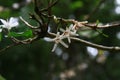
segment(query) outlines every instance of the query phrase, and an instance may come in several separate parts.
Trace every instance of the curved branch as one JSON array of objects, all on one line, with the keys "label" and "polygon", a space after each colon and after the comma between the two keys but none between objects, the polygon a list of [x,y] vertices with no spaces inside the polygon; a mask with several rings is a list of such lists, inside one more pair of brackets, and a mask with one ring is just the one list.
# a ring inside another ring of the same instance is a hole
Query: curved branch
[{"label": "curved branch", "polygon": [[116,46],[115,47],[111,47],[100,45],[86,41],[85,40],[73,37],[69,37],[72,39],[76,41],[78,41],[92,47],[104,50],[113,51],[120,51],[120,47]]},{"label": "curved branch", "polygon": [[85,26],[95,29],[101,29],[105,28],[116,27],[120,26],[120,23],[114,23],[116,24],[109,23],[105,25],[101,25],[93,24],[86,23],[88,24],[82,24]]},{"label": "curved branch", "polygon": [[10,45],[9,45],[4,48],[0,50],[0,56],[1,55],[4,53],[1,53],[2,52],[12,47],[19,45],[20,44],[15,43]]}]

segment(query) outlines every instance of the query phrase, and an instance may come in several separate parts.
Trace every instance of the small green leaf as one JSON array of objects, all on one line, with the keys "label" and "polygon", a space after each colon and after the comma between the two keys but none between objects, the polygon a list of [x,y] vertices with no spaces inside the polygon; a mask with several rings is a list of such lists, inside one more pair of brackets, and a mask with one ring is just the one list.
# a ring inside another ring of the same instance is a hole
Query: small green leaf
[{"label": "small green leaf", "polygon": [[10,36],[17,37],[22,36],[23,33],[19,33],[13,32],[9,32],[8,37],[12,37]]},{"label": "small green leaf", "polygon": [[7,80],[5,78],[0,75],[0,80]]},{"label": "small green leaf", "polygon": [[109,36],[105,34],[101,31],[96,29],[97,32],[101,34],[105,37],[109,37]]},{"label": "small green leaf", "polygon": [[59,21],[55,15],[54,18],[55,23],[59,23]]},{"label": "small green leaf", "polygon": [[81,1],[76,1],[74,2],[70,5],[71,9],[76,10],[74,9],[81,8],[83,6],[83,2]]},{"label": "small green leaf", "polygon": [[32,37],[33,35],[32,30],[28,30],[22,34],[26,37]]},{"label": "small green leaf", "polygon": [[96,25],[97,27],[100,22],[98,19],[96,22]]},{"label": "small green leaf", "polygon": [[26,38],[34,36],[33,35],[32,30],[27,30],[27,31],[19,33],[13,32],[9,32],[8,37],[12,36],[15,37],[28,37]]},{"label": "small green leaf", "polygon": [[104,53],[104,50],[98,50],[98,54],[101,55],[105,54]]}]

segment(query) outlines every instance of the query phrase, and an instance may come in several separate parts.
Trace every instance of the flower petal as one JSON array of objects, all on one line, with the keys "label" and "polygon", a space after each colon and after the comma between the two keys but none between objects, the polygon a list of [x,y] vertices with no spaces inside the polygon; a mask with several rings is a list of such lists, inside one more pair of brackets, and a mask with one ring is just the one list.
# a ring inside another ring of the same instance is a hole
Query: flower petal
[{"label": "flower petal", "polygon": [[62,28],[60,28],[61,33],[62,32],[64,32],[66,31]]},{"label": "flower petal", "polygon": [[18,20],[19,19],[11,17],[9,21],[10,22],[8,22],[11,27],[14,27],[19,25]]},{"label": "flower petal", "polygon": [[6,20],[2,19],[0,19],[3,24],[2,26],[5,28],[8,24]]},{"label": "flower petal", "polygon": [[98,50],[96,48],[90,47],[88,45],[87,49],[88,53],[93,57],[97,56],[98,54]]},{"label": "flower petal", "polygon": [[70,37],[67,37],[69,43],[71,43]]},{"label": "flower petal", "polygon": [[44,40],[49,42],[53,42],[55,40],[48,37],[44,37]]},{"label": "flower petal", "polygon": [[58,44],[56,42],[53,47],[52,52],[54,52],[57,47]]},{"label": "flower petal", "polygon": [[15,27],[19,25],[19,24],[20,23],[16,22],[10,25],[11,27]]},{"label": "flower petal", "polygon": [[61,40],[60,43],[66,48],[70,47],[66,44],[66,43]]},{"label": "flower petal", "polygon": [[0,32],[2,32],[2,29],[0,29]]}]

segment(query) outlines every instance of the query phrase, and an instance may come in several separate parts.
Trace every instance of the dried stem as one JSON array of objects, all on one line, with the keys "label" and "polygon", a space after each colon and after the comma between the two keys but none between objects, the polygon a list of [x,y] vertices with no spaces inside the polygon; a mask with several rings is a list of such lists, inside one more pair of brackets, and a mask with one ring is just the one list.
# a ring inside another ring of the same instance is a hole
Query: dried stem
[{"label": "dried stem", "polygon": [[15,43],[10,45],[9,45],[4,48],[0,50],[0,55],[2,55],[4,53],[1,54],[1,52],[5,51],[10,48],[18,45],[19,44]]},{"label": "dried stem", "polygon": [[88,46],[89,46],[100,49],[104,50],[113,51],[120,51],[120,47],[115,46],[117,47],[111,47],[100,45],[86,41],[82,39],[73,37],[69,37],[72,39],[76,41],[78,41],[87,45]]},{"label": "dried stem", "polygon": [[37,27],[31,25],[20,16],[21,21],[23,21],[28,27],[32,29],[36,29]]},{"label": "dried stem", "polygon": [[[19,40],[14,37],[11,37],[11,39],[14,43],[13,44],[6,47],[0,50],[0,52],[4,51],[14,46],[22,44],[29,44],[42,38],[47,37],[52,38],[56,36],[57,34],[49,32],[48,31],[48,26],[50,22],[51,19],[55,21],[56,19],[59,22],[63,22],[67,24],[73,24],[73,27],[71,27],[75,29],[74,30],[70,28],[70,30],[66,32],[63,31],[64,35],[61,34],[56,40],[57,41],[60,37],[61,41],[58,42],[61,42],[62,40],[63,39],[69,38],[68,39],[69,43],[71,42],[70,39],[81,42],[82,43],[88,46],[94,47],[99,49],[111,51],[120,51],[120,47],[111,47],[100,45],[86,41],[82,39],[78,38],[75,36],[74,36],[70,34],[74,34],[77,35],[76,31],[79,29],[88,27],[92,29],[102,29],[110,27],[116,27],[120,26],[120,23],[112,24],[101,25],[97,25],[97,23],[95,24],[91,24],[86,21],[79,21],[72,19],[66,19],[54,16],[55,15],[51,15],[51,8],[59,1],[57,0],[53,2],[51,2],[47,5],[49,6],[45,8],[40,10],[38,9],[37,0],[35,0],[35,12],[38,14],[34,15],[36,14],[31,15],[32,19],[39,23],[39,26],[38,27],[30,25],[30,24],[21,17],[19,18],[31,29],[32,29],[34,36],[34,37],[23,40]],[[99,8],[99,6],[106,0],[101,0],[97,7],[93,11],[89,16],[88,19],[89,19],[91,15],[95,12],[96,12],[97,8]],[[36,17],[37,15],[39,18],[39,19]],[[57,24],[56,21],[55,24]],[[48,13],[43,13],[46,12]],[[47,20],[49,21],[44,21]],[[66,35],[67,34],[68,34],[70,35]],[[65,42],[62,42],[62,44],[63,43]],[[63,38],[61,38],[62,36]],[[65,27],[66,29],[66,26]]]}]

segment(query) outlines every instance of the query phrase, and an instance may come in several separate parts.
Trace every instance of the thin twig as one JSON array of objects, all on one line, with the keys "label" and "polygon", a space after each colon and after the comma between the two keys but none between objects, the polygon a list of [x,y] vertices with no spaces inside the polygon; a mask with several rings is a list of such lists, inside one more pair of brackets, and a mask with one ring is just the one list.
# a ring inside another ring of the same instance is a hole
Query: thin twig
[{"label": "thin twig", "polygon": [[89,27],[95,29],[101,29],[105,28],[116,27],[120,26],[120,23],[114,23],[116,24],[109,23],[105,25],[100,25],[92,24],[86,23],[88,24],[83,24],[84,26]]},{"label": "thin twig", "polygon": [[21,21],[23,21],[29,28],[34,29],[39,28],[31,25],[20,16]]},{"label": "thin twig", "polygon": [[[0,53],[8,49],[18,45],[25,44],[29,44],[33,42],[38,40],[38,37],[36,35],[35,37],[24,40],[19,40],[15,38],[11,37],[11,39],[14,43],[5,47],[6,48],[0,49]],[[1,53],[0,55],[2,55]]]},{"label": "thin twig", "polygon": [[76,41],[78,41],[87,45],[88,46],[89,46],[100,49],[104,50],[113,51],[120,51],[120,47],[115,46],[117,47],[111,47],[100,45],[86,41],[82,39],[73,37],[69,37],[72,39]]},{"label": "thin twig", "polygon": [[[70,37],[70,39],[77,41],[78,41],[85,44],[85,45],[89,46],[100,49],[104,50],[113,51],[120,51],[120,47],[116,46],[112,47],[105,46],[93,43],[82,39],[74,37]],[[57,34],[49,32],[48,34],[53,36],[57,36],[55,35]]]},{"label": "thin twig", "polygon": [[4,48],[0,50],[0,55],[4,54],[2,53],[1,52],[5,51],[10,48],[14,46],[18,45],[20,44],[15,43],[10,45],[9,45]]},{"label": "thin twig", "polygon": [[18,40],[17,38],[13,37],[11,37],[11,39],[13,42],[19,44],[17,43],[25,44],[29,44],[37,40],[38,38],[38,36],[34,36],[36,37],[26,39],[24,40]]},{"label": "thin twig", "polygon": [[[105,25],[98,25],[94,23],[92,24],[93,23],[89,23],[86,21],[79,21],[72,19],[66,19],[58,17],[56,17],[56,21],[57,20],[68,23],[77,24],[82,23],[80,24],[85,25],[82,27],[89,27],[93,29],[101,29],[113,27],[117,27],[120,26],[120,23],[108,23]],[[50,16],[46,14],[42,13],[43,16],[45,17],[54,19],[54,15]],[[78,26],[79,26],[79,25],[78,24]]]},{"label": "thin twig", "polygon": [[[37,4],[37,0],[35,0],[35,5],[36,3],[35,7],[35,11],[39,17],[41,21],[38,20],[35,16],[36,15],[32,15],[33,19],[34,17],[36,21],[39,22],[41,29],[39,28],[37,28],[31,25],[21,17],[20,18],[26,25],[32,29],[33,29],[34,35],[34,37],[27,39],[23,40],[19,40],[13,37],[11,37],[11,38],[14,43],[15,44],[12,44],[0,50],[0,52],[4,51],[14,46],[21,44],[29,44],[40,39],[41,38],[43,38],[47,36],[49,37],[53,36],[57,36],[56,35],[55,33],[47,32],[48,28],[48,23],[46,26],[46,21],[45,23],[43,17],[49,20],[50,22],[50,19],[56,20],[55,19],[59,21],[60,22],[70,23],[78,27],[79,28],[84,27],[82,28],[90,27],[92,29],[98,29],[111,27],[115,27],[120,26],[119,22],[118,24],[110,24],[99,26],[101,25],[91,24],[87,23],[89,22],[83,21],[79,21],[72,19],[66,19],[58,17],[56,17],[53,15],[50,14],[52,13],[49,13],[50,11],[48,10],[52,8],[50,7],[52,7],[56,4],[58,0],[54,1],[56,2],[50,3],[48,7],[43,9],[39,11]],[[82,39],[74,37],[70,37],[70,39],[72,39],[78,41],[87,45],[93,47],[104,50],[115,51],[120,51],[120,47],[111,47],[100,45],[93,43],[92,43],[88,41],[86,41]],[[93,13],[90,13],[92,14],[97,11],[96,10],[96,9],[100,7],[99,6],[106,0],[101,0],[97,7],[96,7],[94,11],[93,9]],[[47,15],[46,13],[45,15],[44,11],[48,11],[48,13]],[[90,14],[90,17],[89,18],[92,16]],[[40,13],[40,14],[37,13],[41,12]]]}]

